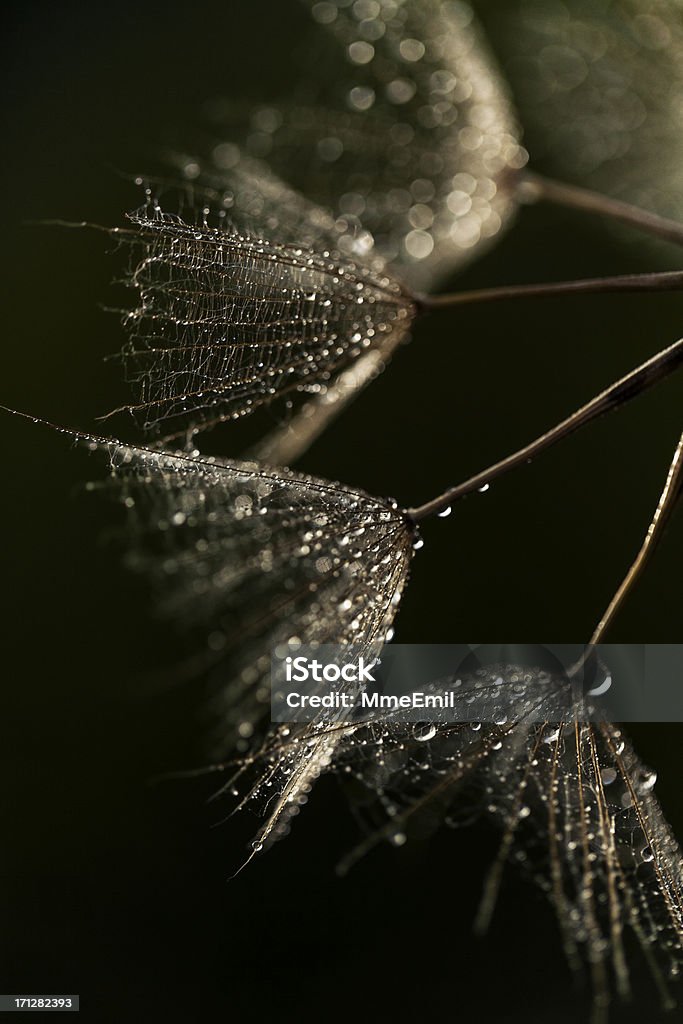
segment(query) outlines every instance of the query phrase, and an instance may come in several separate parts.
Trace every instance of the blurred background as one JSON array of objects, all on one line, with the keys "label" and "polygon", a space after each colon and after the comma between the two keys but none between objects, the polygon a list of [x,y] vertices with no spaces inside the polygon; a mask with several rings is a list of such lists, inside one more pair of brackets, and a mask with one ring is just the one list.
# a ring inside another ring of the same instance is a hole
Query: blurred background
[{"label": "blurred background", "polygon": [[[369,1015],[372,1007],[399,1020],[445,1013],[486,1021],[583,1021],[587,1004],[565,967],[553,915],[534,888],[509,872],[488,939],[476,941],[470,927],[496,837],[481,826],[439,833],[427,842],[373,852],[343,881],[333,866],[359,835],[335,778],[322,780],[289,838],[230,882],[259,823],[249,813],[213,828],[231,807],[206,801],[216,786],[210,778],[152,785],[155,775],[206,763],[200,687],[163,682],[185,651],[172,625],[156,619],[144,582],[125,573],[117,510],[85,493],[84,484],[105,474],[103,464],[55,433],[3,414],[2,675],[1,990],[8,993],[78,992],[87,1021],[208,1021],[240,1013],[298,1020],[328,1012]],[[31,224],[47,217],[117,226],[141,198],[128,176],[159,167],[167,148],[192,149],[206,100],[217,96],[277,100],[297,75],[305,13],[291,0],[180,3],[46,4],[8,3],[2,69],[4,342],[0,402],[67,426],[101,430],[94,418],[129,399],[118,362],[106,360],[124,341],[119,319],[101,307],[123,303],[112,281],[123,267],[105,234]],[[422,322],[390,368],[304,457],[303,469],[416,504],[520,446],[680,334],[681,297],[671,295],[559,299],[439,312]],[[673,380],[457,508],[451,517],[428,524],[396,626],[400,642],[527,641],[582,642],[589,634],[642,541],[680,431],[681,379]],[[451,284],[464,288],[675,268],[677,255],[578,214],[539,208],[522,210],[511,232]],[[683,526],[679,516],[607,639],[615,643],[680,641]],[[674,829],[683,836],[679,726],[642,725],[631,730],[638,752],[660,772],[657,792]],[[515,87],[515,4],[487,1],[475,6]],[[656,993],[637,963],[637,997],[620,1020],[656,1019]],[[540,122],[530,111],[527,141],[535,168],[562,174],[543,144]],[[229,430],[211,434],[211,450],[239,454]],[[134,436],[124,419],[114,424],[120,436]],[[522,121],[529,89],[518,88]],[[546,4],[549,14],[572,5]]]}]

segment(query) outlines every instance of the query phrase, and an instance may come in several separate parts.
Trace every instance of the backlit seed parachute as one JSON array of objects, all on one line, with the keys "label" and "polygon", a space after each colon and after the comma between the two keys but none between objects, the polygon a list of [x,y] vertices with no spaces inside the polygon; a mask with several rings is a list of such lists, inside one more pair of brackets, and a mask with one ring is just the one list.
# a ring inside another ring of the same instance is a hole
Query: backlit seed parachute
[{"label": "backlit seed parachute", "polygon": [[133,522],[133,566],[152,577],[163,609],[185,626],[199,626],[209,636],[214,662],[212,674],[218,694],[214,710],[220,722],[222,750],[234,748],[236,739],[267,734],[272,746],[286,735],[289,753],[275,759],[268,772],[269,817],[258,839],[260,846],[282,835],[320,773],[327,769],[346,730],[331,731],[323,720],[292,729],[266,726],[270,713],[270,660],[273,650],[284,644],[340,644],[371,661],[387,637],[408,577],[416,530],[394,502],[373,498],[363,492],[286,470],[272,470],[253,463],[200,458],[197,454],[176,454],[92,439],[91,445],[109,452],[116,485]]},{"label": "backlit seed parachute", "polygon": [[280,644],[349,644],[367,657],[382,644],[391,625],[408,575],[416,531],[404,513],[392,501],[373,498],[361,491],[286,470],[272,470],[254,463],[220,460],[93,440],[92,444],[109,452],[117,489],[129,514],[132,536],[132,565],[152,578],[162,611],[189,627],[201,626],[218,655],[224,715],[246,735],[270,704],[268,681],[271,651]]},{"label": "backlit seed parachute", "polygon": [[611,986],[623,997],[629,994],[629,972],[625,945],[628,932],[634,935],[657,983],[663,1006],[673,1006],[666,983],[679,975],[683,957],[683,856],[653,792],[656,774],[642,764],[619,728],[607,721],[585,722],[569,719],[558,723],[519,725],[507,736],[503,746],[484,762],[483,777],[490,815],[504,828],[503,856],[508,853],[543,887],[555,909],[570,967],[588,966],[597,1008],[608,1003]]},{"label": "backlit seed parachute", "polygon": [[242,416],[280,396],[321,392],[334,377],[360,360],[371,349],[375,361],[386,358],[406,336],[415,311],[412,301],[392,278],[370,266],[291,245],[236,234],[224,225],[191,224],[151,203],[134,214],[130,284],[138,291],[139,305],[124,317],[130,340],[124,351],[128,375],[139,391],[139,401],[132,407],[147,428],[161,428],[167,436]]},{"label": "backlit seed parachute", "polygon": [[[683,856],[653,792],[656,774],[641,763],[621,730],[588,705],[568,707],[567,680],[518,666],[502,665],[478,670],[476,677],[457,681],[465,718],[470,697],[485,685],[490,698],[490,721],[401,723],[390,713],[347,734],[338,749],[333,767],[361,784],[365,797],[355,796],[370,829],[369,838],[345,861],[346,868],[382,838],[401,844],[407,836],[433,830],[445,821],[468,819],[476,806],[503,832],[499,855],[489,874],[478,922],[483,929],[491,917],[507,860],[524,870],[547,895],[555,910],[570,967],[591,974],[595,1018],[599,1020],[614,988],[622,997],[629,993],[627,934],[634,936],[656,981],[663,1006],[672,1006],[667,983],[678,977],[683,961]],[[513,704],[509,690],[517,688]]]},{"label": "backlit seed parachute", "polygon": [[[247,120],[245,144],[236,146],[233,139],[216,145],[210,162],[191,161],[192,174],[211,169],[223,174],[227,184],[246,153],[266,161],[271,170],[308,199],[331,212],[338,236],[337,247],[349,256],[376,251],[411,288],[429,288],[469,260],[501,232],[515,209],[513,174],[526,160],[508,91],[467,4],[440,0],[362,0],[353,4],[304,0],[317,24],[306,49],[313,57],[309,66],[297,67],[298,90],[290,100],[256,108]],[[239,121],[229,103],[222,116]]]},{"label": "backlit seed parachute", "polygon": [[[131,220],[137,229],[129,279],[140,300],[124,321],[131,339],[125,354],[128,374],[139,395],[133,407],[143,425],[169,438],[251,412],[282,395],[309,394],[307,406],[256,450],[259,458],[290,465],[359,390],[379,373],[407,333],[415,311],[410,295],[393,278],[413,289],[431,287],[497,237],[514,210],[515,173],[526,160],[509,97],[467,4],[437,0],[384,0],[377,2],[308,4],[314,14],[308,51],[316,56],[309,71],[298,67],[296,95],[275,106],[253,106],[241,129],[232,118],[239,140],[215,144],[210,159],[176,158],[185,182],[169,195],[168,184],[159,183],[154,198]],[[174,215],[161,213],[159,198]]]}]

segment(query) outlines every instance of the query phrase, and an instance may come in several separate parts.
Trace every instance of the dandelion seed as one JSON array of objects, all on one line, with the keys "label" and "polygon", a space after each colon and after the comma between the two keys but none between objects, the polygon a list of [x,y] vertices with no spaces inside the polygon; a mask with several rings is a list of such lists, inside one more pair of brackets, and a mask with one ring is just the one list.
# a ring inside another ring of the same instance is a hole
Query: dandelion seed
[{"label": "dandelion seed", "polygon": [[168,434],[243,416],[287,393],[309,391],[316,382],[333,376],[363,357],[367,346],[373,346],[380,358],[386,358],[405,337],[414,314],[413,302],[394,281],[361,264],[336,261],[299,247],[239,236],[220,228],[194,226],[156,210],[142,209],[130,219],[137,228],[133,244],[140,260],[132,267],[130,281],[139,293],[139,306],[123,319],[131,340],[124,353],[128,376],[139,388],[140,400],[132,409],[149,429],[162,427]]},{"label": "dandelion seed", "polygon": [[[499,825],[503,835],[499,854],[490,872],[478,919],[479,930],[486,928],[494,908],[505,863],[516,862],[546,893],[556,913],[570,967],[590,972],[596,1006],[607,1004],[612,976],[621,995],[628,991],[629,977],[623,934],[631,930],[652,972],[665,1005],[672,1005],[666,982],[679,973],[683,957],[683,857],[650,787],[643,793],[638,780],[651,777],[617,728],[592,712],[593,721],[582,721],[571,708],[567,681],[514,665],[497,665],[458,681],[462,715],[466,714],[468,691],[488,694],[492,717],[500,700],[509,709],[509,686],[522,672],[529,680],[528,691],[515,701],[515,716],[503,726],[489,725],[474,729],[458,722],[442,723],[428,732],[392,720],[390,714],[347,735],[338,752],[337,769],[346,775],[348,769],[375,796],[376,804],[388,822],[383,829],[371,828],[369,836],[342,864],[345,871],[377,842],[392,837],[398,827],[405,835],[413,825],[456,815],[464,786],[487,795],[481,810]],[[381,736],[383,753],[381,770],[374,752]],[[549,728],[542,721],[560,716],[559,724]],[[363,804],[372,822],[371,806]],[[643,864],[653,868],[643,874]]]},{"label": "dandelion seed", "polygon": [[[517,202],[510,172],[523,166],[526,158],[505,86],[475,24],[436,0],[399,0],[395,17],[387,18],[381,8],[358,23],[356,11],[332,4],[312,4],[318,48],[329,34],[332,61],[338,56],[343,101],[313,110],[296,105],[256,110],[250,126],[266,130],[268,167],[257,160],[252,134],[241,147],[232,140],[217,145],[209,162],[181,156],[177,162],[185,180],[179,192],[179,208],[196,205],[198,232],[189,221],[163,215],[158,201],[150,192],[151,209],[132,219],[140,229],[141,259],[131,270],[131,282],[140,293],[140,305],[125,318],[131,341],[125,354],[129,375],[140,394],[136,410],[143,423],[170,438],[249,412],[293,392],[313,394],[319,381],[325,381],[325,394],[311,399],[296,418],[257,449],[259,459],[289,465],[360,390],[382,370],[407,331],[413,315],[409,293],[390,286],[391,295],[377,295],[378,275],[405,278],[411,289],[431,286],[469,259],[507,225]],[[318,291],[319,254],[327,251],[352,262],[352,275],[371,268],[374,275],[356,301],[363,311],[355,328],[342,279],[344,264],[331,268],[319,306],[302,308],[299,276]],[[212,217],[222,221],[229,210],[231,224],[252,236],[268,239],[263,255],[239,246],[236,238],[218,239],[207,226]],[[274,244],[309,248],[316,267],[296,264],[284,271]],[[468,226],[448,202],[455,178],[469,181]],[[384,70],[400,53],[405,71],[387,84]],[[346,198],[349,180],[364,182],[359,199],[350,208]],[[478,150],[465,141],[475,123],[482,123]],[[331,65],[318,57],[310,71],[312,81]],[[276,281],[267,288],[267,258]],[[416,199],[405,207],[399,197],[404,194]],[[186,170],[193,167],[189,192]]]},{"label": "dandelion seed", "polygon": [[[373,7],[359,24],[356,6],[334,5],[334,18],[326,6],[322,20],[320,5],[313,5],[313,16],[319,23],[316,40],[330,60],[300,70],[301,78],[317,81],[322,67],[339,84],[324,108],[282,107],[282,123],[275,134],[269,160],[272,169],[304,196],[346,219],[339,199],[347,192],[349,180],[363,180],[363,206],[347,223],[346,234],[338,244],[345,253],[360,229],[373,237],[375,251],[387,261],[391,270],[413,288],[431,287],[468,260],[508,225],[516,204],[508,178],[509,171],[521,167],[527,157],[519,142],[519,130],[506,85],[474,19],[461,19],[459,9],[438,0],[397,0],[390,13]],[[451,229],[458,216],[447,205],[456,173],[467,175],[472,183],[472,214],[478,243],[461,245],[461,235]],[[419,201],[429,204],[430,222],[423,238],[410,237],[414,227],[398,196],[421,182],[429,189]],[[335,164],[324,168],[309,159],[317,138],[334,135],[344,146]],[[477,129],[481,141],[477,150],[467,143],[467,132]],[[389,68],[397,70],[388,80]]]}]

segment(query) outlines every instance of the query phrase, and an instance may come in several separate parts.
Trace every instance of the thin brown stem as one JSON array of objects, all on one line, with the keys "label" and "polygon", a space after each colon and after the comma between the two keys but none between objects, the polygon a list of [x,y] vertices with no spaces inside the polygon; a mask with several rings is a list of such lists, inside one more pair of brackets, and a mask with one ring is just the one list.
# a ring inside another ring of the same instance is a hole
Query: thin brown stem
[{"label": "thin brown stem", "polygon": [[499,301],[584,294],[625,293],[675,291],[683,289],[683,271],[667,271],[589,279],[525,285],[513,285],[434,295],[416,295],[417,304],[426,310],[462,305],[481,304]]},{"label": "thin brown stem", "polygon": [[583,426],[607,412],[615,409],[642,393],[676,370],[683,361],[683,338],[620,379],[564,420],[526,446],[424,504],[406,511],[417,522],[444,511],[454,503],[469,494],[487,486],[499,477],[523,463],[528,463],[536,456]]},{"label": "thin brown stem", "polygon": [[654,514],[646,533],[642,546],[596,627],[589,643],[589,647],[599,644],[626,598],[637,582],[653,554],[681,494],[683,486],[683,434],[676,447],[667,475],[666,481]]},{"label": "thin brown stem", "polygon": [[630,204],[575,185],[555,181],[527,171],[521,176],[520,199],[532,202],[543,201],[608,217],[673,243],[683,245],[683,224]]}]

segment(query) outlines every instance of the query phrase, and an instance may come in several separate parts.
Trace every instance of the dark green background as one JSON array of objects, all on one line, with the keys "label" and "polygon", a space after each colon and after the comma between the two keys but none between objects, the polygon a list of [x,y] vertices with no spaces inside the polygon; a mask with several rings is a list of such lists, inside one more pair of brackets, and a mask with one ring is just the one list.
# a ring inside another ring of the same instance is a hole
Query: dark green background
[{"label": "dark green background", "polygon": [[[149,688],[150,674],[176,661],[182,651],[171,627],[154,619],[144,585],[121,568],[121,545],[105,540],[116,510],[82,493],[83,482],[102,476],[102,464],[43,428],[3,416],[2,501],[2,840],[0,989],[6,992],[80,992],[83,1019],[92,1021],[302,1019],[334,1009],[364,1019],[371,1013],[368,989],[382,1014],[400,1021],[443,1015],[458,1020],[582,1021],[586,1006],[573,994],[551,913],[533,889],[510,874],[487,942],[474,941],[470,926],[495,840],[483,828],[441,833],[427,844],[375,851],[343,882],[333,876],[334,863],[358,836],[335,780],[322,781],[289,839],[228,884],[258,821],[248,815],[211,830],[228,806],[206,805],[212,781],[149,786],[155,772],[203,763],[203,728],[196,688]],[[99,307],[121,299],[108,283],[120,266],[102,235],[26,225],[32,219],[58,217],[116,225],[140,197],[121,174],[155,167],[164,148],[194,140],[201,103],[217,94],[278,98],[296,77],[299,10],[292,0],[171,3],[7,4],[3,55],[2,268],[4,336],[0,401],[66,425],[92,430],[96,416],[127,399],[117,364],[102,359],[122,345],[119,320]],[[306,456],[305,469],[417,503],[527,441],[623,372],[678,337],[682,299],[675,295],[558,300],[441,313],[418,325],[413,344]],[[680,426],[681,382],[672,380],[622,413],[606,420],[424,529],[425,542],[397,623],[400,641],[529,640],[584,641],[633,556],[657,499]],[[528,209],[501,245],[457,281],[463,287],[653,269],[652,252],[580,216]],[[680,641],[683,532],[680,516],[608,638],[612,642]],[[642,757],[660,770],[658,793],[673,824],[683,831],[677,726],[633,728]],[[654,991],[641,977],[641,998],[620,1020],[653,1019]],[[481,12],[496,36],[498,3],[481,3]],[[215,450],[236,451],[226,431],[211,438]]]}]

